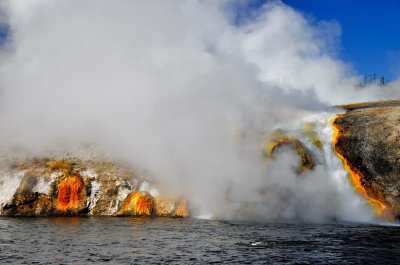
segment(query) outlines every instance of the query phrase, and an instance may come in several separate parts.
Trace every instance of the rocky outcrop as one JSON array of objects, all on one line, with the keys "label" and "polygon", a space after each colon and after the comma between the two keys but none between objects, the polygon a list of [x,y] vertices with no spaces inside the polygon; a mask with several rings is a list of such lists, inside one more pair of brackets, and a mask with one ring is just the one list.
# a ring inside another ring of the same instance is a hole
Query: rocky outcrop
[{"label": "rocky outcrop", "polygon": [[87,196],[84,187],[83,179],[78,172],[74,172],[70,174],[66,174],[58,179],[56,184],[57,190],[56,210],[61,213],[67,213],[70,215],[77,215],[80,213],[85,213],[87,208],[86,207]]},{"label": "rocky outcrop", "polygon": [[361,192],[374,207],[377,214],[391,218],[400,216],[400,101],[392,100],[391,101],[369,102],[338,106],[347,110],[346,114],[340,114],[331,122],[336,130],[336,135],[334,139],[335,149],[338,154],[343,160],[345,166],[350,172],[354,186]]},{"label": "rocky outcrop", "polygon": [[187,212],[186,201],[187,200],[183,199],[178,204],[175,210],[172,214],[172,217],[188,217],[189,215],[188,210]]},{"label": "rocky outcrop", "polygon": [[77,159],[57,160],[43,159],[32,159],[23,161],[6,163],[1,167],[0,178],[0,214],[4,216],[127,216],[152,216],[175,217],[187,217],[188,213],[185,204],[182,204],[182,200],[166,199],[159,195],[154,185],[150,180],[139,177],[127,169],[115,163],[101,159],[96,159],[88,161],[84,161]]},{"label": "rocky outcrop", "polygon": [[176,206],[176,202],[173,200],[163,199],[163,198],[159,196],[155,196],[157,197],[154,197],[154,213],[158,216],[173,216]]},{"label": "rocky outcrop", "polygon": [[147,192],[140,192],[136,191],[131,193],[124,199],[121,208],[116,215],[117,216],[148,216],[152,215],[154,206],[154,201],[151,195]]}]

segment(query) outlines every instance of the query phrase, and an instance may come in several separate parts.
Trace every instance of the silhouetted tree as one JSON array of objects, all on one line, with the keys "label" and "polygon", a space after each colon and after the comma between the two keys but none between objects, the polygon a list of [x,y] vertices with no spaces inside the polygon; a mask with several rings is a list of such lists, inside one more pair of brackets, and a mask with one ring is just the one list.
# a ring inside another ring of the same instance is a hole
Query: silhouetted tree
[{"label": "silhouetted tree", "polygon": [[[369,80],[367,84],[367,77],[368,76],[364,75],[363,80],[364,81],[360,82],[358,86],[363,87],[367,86],[369,84],[378,84],[378,81],[376,73],[373,74],[369,74]],[[383,75],[379,77],[379,85],[382,86],[388,83],[389,81],[385,79],[384,75]]]}]

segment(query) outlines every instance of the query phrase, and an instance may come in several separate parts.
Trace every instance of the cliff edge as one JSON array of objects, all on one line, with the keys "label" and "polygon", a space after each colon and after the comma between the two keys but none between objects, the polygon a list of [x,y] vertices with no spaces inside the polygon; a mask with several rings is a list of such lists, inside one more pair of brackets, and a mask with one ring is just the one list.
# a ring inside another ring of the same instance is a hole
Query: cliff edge
[{"label": "cliff edge", "polygon": [[347,110],[345,114],[340,114],[331,122],[336,130],[334,141],[335,150],[342,159],[345,166],[351,174],[351,179],[354,185],[367,199],[374,207],[378,215],[390,218],[399,218],[400,214],[400,105],[400,100],[391,100],[387,101],[368,102],[336,106]]}]

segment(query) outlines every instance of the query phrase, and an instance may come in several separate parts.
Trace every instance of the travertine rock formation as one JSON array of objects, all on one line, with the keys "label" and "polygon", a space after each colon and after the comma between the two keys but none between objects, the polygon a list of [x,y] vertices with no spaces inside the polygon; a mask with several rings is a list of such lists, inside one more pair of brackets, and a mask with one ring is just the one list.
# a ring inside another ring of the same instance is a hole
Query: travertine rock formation
[{"label": "travertine rock formation", "polygon": [[149,181],[137,176],[130,171],[113,162],[100,159],[85,161],[77,159],[60,160],[40,159],[32,159],[18,162],[2,163],[0,175],[0,214],[4,216],[127,216],[151,216],[184,217],[188,216],[186,207],[181,200],[175,200],[164,198],[157,193],[155,188],[149,189]]}]

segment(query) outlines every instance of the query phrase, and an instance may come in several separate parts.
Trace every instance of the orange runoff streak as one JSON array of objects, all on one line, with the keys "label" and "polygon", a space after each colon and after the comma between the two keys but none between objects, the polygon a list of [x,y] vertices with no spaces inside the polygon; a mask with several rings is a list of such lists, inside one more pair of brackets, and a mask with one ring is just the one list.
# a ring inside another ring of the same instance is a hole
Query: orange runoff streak
[{"label": "orange runoff streak", "polygon": [[176,209],[174,213],[177,216],[181,217],[185,217],[189,216],[189,214],[186,208],[186,199],[183,199],[179,204]]},{"label": "orange runoff streak", "polygon": [[[387,206],[382,202],[377,199],[370,196],[367,191],[362,185],[361,181],[362,177],[361,173],[351,165],[347,159],[337,150],[336,145],[340,136],[340,132],[339,129],[334,122],[337,119],[335,118],[330,121],[332,125],[334,130],[334,135],[332,139],[334,145],[334,149],[337,156],[342,160],[344,168],[350,173],[351,181],[357,192],[363,194],[367,201],[373,208],[376,215],[381,216],[386,215]],[[339,113],[338,117],[342,116]]]},{"label": "orange runoff streak", "polygon": [[83,184],[79,178],[75,176],[71,176],[61,182],[59,188],[58,196],[57,201],[57,208],[63,211],[68,209],[69,208],[76,208],[80,205],[79,204],[81,193],[83,189]]}]

